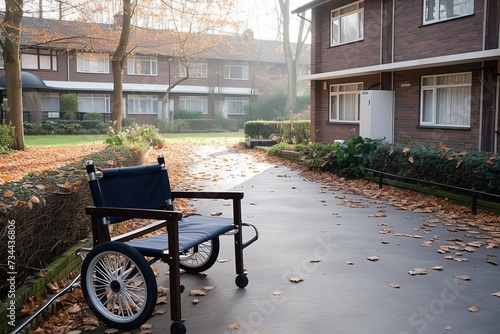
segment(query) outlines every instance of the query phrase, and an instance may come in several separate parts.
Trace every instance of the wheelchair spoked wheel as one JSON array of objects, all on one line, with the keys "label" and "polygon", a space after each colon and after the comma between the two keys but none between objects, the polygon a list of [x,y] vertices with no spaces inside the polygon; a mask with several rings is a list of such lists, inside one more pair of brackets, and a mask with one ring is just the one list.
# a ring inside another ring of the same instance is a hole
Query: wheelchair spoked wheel
[{"label": "wheelchair spoked wheel", "polygon": [[135,248],[120,242],[105,242],[94,247],[88,254],[83,263],[81,279],[83,294],[89,306],[94,312],[97,318],[110,327],[120,329],[129,329],[136,328],[145,323],[151,315],[155,307],[157,299],[157,283],[153,272],[150,266],[143,256]]},{"label": "wheelchair spoked wheel", "polygon": [[212,239],[200,244],[184,253],[188,254],[194,252],[195,256],[191,259],[181,260],[180,263],[180,268],[189,273],[199,273],[208,270],[216,261],[218,257],[220,246],[220,242],[218,237]]}]

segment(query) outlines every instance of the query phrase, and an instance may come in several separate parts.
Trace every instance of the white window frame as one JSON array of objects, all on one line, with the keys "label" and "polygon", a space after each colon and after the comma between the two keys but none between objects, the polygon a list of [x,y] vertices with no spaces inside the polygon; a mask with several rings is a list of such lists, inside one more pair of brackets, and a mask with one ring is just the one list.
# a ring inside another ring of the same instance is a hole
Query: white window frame
[{"label": "white window frame", "polygon": [[[78,93],[78,108],[79,112],[90,113],[110,113],[110,94],[100,94]],[[104,103],[104,111],[100,106]],[[82,102],[85,101],[86,103]]]},{"label": "white window frame", "polygon": [[56,52],[52,50],[36,49],[29,49],[23,51],[21,55],[21,63],[22,69],[41,70],[54,71],[58,71],[57,64],[57,56]]},{"label": "white window frame", "polygon": [[82,73],[91,73],[110,74],[110,66],[109,55],[105,54],[89,53],[77,53],[77,72]]},{"label": "white window frame", "polygon": [[208,98],[205,96],[180,96],[179,99],[179,110],[184,110],[189,111],[200,112],[204,115],[208,115]]},{"label": "white window frame", "polygon": [[[330,45],[331,47],[363,40],[364,36],[364,0],[341,7],[337,8],[331,11],[330,28]],[[357,24],[355,35],[350,38],[347,38],[346,29],[349,28],[349,24],[353,25],[353,23]],[[350,22],[354,19],[357,22]]]},{"label": "white window frame", "polygon": [[[190,61],[188,62],[189,70],[189,77],[192,78],[207,78],[208,76],[208,65],[206,61]],[[181,63],[179,63],[179,76],[182,77],[187,77],[187,71],[185,66]]]},{"label": "white window frame", "polygon": [[244,63],[230,63],[224,65],[224,78],[230,80],[249,80],[249,68],[248,64]]},{"label": "white window frame", "polygon": [[[423,0],[423,24],[431,24],[437,22],[444,21],[470,15],[474,13],[474,0]],[[449,2],[453,6],[453,10],[457,9],[457,14],[453,13],[451,15],[447,15],[445,2]]]},{"label": "white window frame", "polygon": [[[464,73],[442,74],[444,75],[422,76],[421,81],[420,122],[420,126],[425,126],[462,128],[470,128],[471,112],[472,76],[472,72],[462,72]],[[464,89],[465,95],[463,98],[457,98],[457,96],[450,96],[448,91],[445,97],[446,103],[439,103],[438,98],[440,90],[448,90],[450,89]],[[444,84],[438,84],[438,78],[452,77],[450,76],[463,76],[463,78],[467,78],[468,82],[464,82]],[[449,116],[446,123],[439,120],[439,113],[445,113]],[[452,117],[461,122],[451,122]],[[439,110],[440,105],[443,109]],[[461,114],[457,115],[458,110]]]},{"label": "white window frame", "polygon": [[131,115],[146,114],[151,115],[158,114],[158,95],[144,95],[132,94],[127,96],[128,102],[127,104],[128,108],[128,114]]},{"label": "white window frame", "polygon": [[141,56],[128,56],[127,59],[127,75],[153,76],[158,76],[157,67],[157,57]]},{"label": "white window frame", "polygon": [[[59,98],[59,93],[43,92],[41,92],[40,95],[41,96],[42,110],[48,112],[55,112],[59,113],[60,109]],[[51,117],[54,118],[59,118],[57,117]]]},{"label": "white window frame", "polygon": [[229,115],[239,115],[239,116],[248,114],[247,113],[247,112],[249,104],[249,98],[247,97],[225,97],[224,100],[224,114]]},{"label": "white window frame", "polygon": [[[363,89],[363,82],[330,85],[329,92],[330,90],[329,99],[329,122],[359,123],[360,117],[360,93]],[[346,111],[346,107],[354,107],[354,110],[350,109]],[[346,104],[350,102],[355,104],[354,106]],[[345,118],[350,115],[354,117],[352,117]],[[335,98],[335,104],[333,102]]]}]

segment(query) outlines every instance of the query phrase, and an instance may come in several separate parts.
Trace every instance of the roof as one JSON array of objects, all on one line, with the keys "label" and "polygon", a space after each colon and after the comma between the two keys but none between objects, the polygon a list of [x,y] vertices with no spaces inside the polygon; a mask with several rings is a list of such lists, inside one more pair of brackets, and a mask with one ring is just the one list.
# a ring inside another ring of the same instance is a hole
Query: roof
[{"label": "roof", "polygon": [[331,1],[332,0],[314,0],[316,1],[312,1],[302,6],[297,8],[291,12],[292,14],[301,13],[302,13],[310,9],[321,5],[327,3]]},{"label": "roof", "polygon": [[[51,48],[62,50],[73,50],[112,53],[116,49],[116,44],[119,39],[120,30],[116,28],[114,24],[102,24],[74,21],[68,21],[29,17],[23,17],[23,23],[22,46],[29,47]],[[253,39],[250,34],[236,35],[191,34],[185,48],[191,48],[192,52],[187,52],[199,58],[274,63],[286,63],[283,48],[282,41],[263,40]],[[178,57],[182,55],[176,46],[179,33],[169,30],[132,28],[129,48],[138,54],[149,55],[160,55]],[[304,65],[310,64],[310,46],[306,45],[303,49],[300,63]]]}]

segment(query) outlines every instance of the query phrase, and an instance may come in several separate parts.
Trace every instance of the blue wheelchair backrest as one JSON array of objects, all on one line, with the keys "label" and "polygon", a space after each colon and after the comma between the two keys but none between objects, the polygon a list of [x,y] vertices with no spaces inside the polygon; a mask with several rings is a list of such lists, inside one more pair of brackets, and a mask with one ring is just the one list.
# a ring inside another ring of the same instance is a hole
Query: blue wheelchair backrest
[{"label": "blue wheelchair backrest", "polygon": [[[89,178],[89,184],[95,207],[112,207],[127,208],[150,209],[171,209],[172,197],[168,174],[163,157],[158,157],[158,164],[150,165],[104,169],[100,171],[96,171],[95,166],[91,161],[87,162],[86,168]],[[121,217],[108,217],[110,223],[115,223],[128,219]]]}]

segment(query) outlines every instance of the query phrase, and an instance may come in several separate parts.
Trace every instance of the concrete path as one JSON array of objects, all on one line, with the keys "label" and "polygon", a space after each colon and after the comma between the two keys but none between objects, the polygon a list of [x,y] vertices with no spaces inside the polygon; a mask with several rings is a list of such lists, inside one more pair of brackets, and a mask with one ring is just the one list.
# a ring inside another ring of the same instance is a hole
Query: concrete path
[{"label": "concrete path", "polygon": [[[219,261],[203,275],[182,274],[181,279],[187,290],[182,296],[183,315],[188,333],[211,334],[234,333],[297,334],[301,333],[369,334],[435,333],[500,334],[500,298],[491,294],[500,292],[500,267],[489,262],[500,263],[499,248],[487,248],[485,232],[461,226],[447,226],[433,215],[402,210],[358,196],[331,190],[324,185],[303,179],[299,173],[286,167],[255,162],[250,155],[238,154],[220,148],[207,152],[208,156],[192,169],[200,176],[196,182],[198,189],[244,191],[243,220],[258,226],[261,238],[245,250],[244,254],[249,283],[245,289],[236,288],[232,237],[222,237]],[[154,333],[169,333],[170,319],[168,303],[157,306],[158,313],[149,320]],[[201,214],[219,211],[229,217],[231,208],[226,201],[200,200],[193,203]],[[157,285],[168,287],[168,265],[155,263],[160,272]],[[206,286],[215,287],[204,296],[189,296],[189,290],[201,289]],[[414,268],[425,268],[426,275],[409,275]],[[104,333],[105,326],[91,333]],[[198,304],[191,303],[195,298],[199,300]],[[295,284],[291,279],[301,280]]]}]

